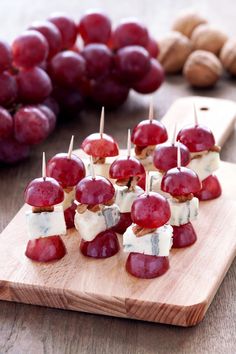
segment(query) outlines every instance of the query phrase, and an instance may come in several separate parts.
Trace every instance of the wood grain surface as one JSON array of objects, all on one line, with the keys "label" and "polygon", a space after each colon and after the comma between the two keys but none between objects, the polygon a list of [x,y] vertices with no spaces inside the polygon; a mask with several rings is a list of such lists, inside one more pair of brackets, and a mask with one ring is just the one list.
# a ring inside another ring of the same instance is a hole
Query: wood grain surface
[{"label": "wood grain surface", "polygon": [[[222,353],[233,354],[236,350],[235,328],[236,304],[235,298],[236,284],[236,261],[234,261],[213,302],[204,321],[199,325],[189,329],[129,320],[113,318],[5,302],[0,302],[0,353],[22,354],[27,353],[66,353],[139,354],[194,353],[201,354]],[[91,7],[98,7],[106,9],[116,23],[123,16],[139,16],[150,28],[153,34],[158,37],[167,32],[176,13],[181,9],[192,6],[208,17],[211,21],[231,35],[236,35],[234,14],[236,10],[236,3],[232,0],[201,0],[197,2],[192,0],[165,1],[157,0],[133,0],[116,2],[109,0],[89,0],[85,2],[57,0],[33,2],[29,0],[1,0],[0,5],[0,37],[12,39],[34,20],[46,18],[50,12],[57,10],[66,11],[77,19],[81,12]],[[40,166],[36,163],[40,158],[42,151],[46,150],[49,157],[59,151],[66,151],[71,134],[76,134],[76,142],[78,147],[84,137],[98,126],[99,108],[98,111],[88,110],[82,113],[79,119],[61,124],[49,140],[34,150],[31,158],[20,165],[8,168],[1,167],[0,172],[1,187],[0,202],[0,229],[2,230],[10,221],[22,204],[22,194],[26,183],[40,173]],[[235,80],[223,78],[214,90],[191,90],[181,76],[174,76],[169,78],[154,97],[157,116],[162,117],[176,98],[191,95],[203,95],[235,100]],[[123,147],[126,140],[124,131],[147,115],[149,97],[132,94],[128,102],[118,110],[106,113],[106,128],[112,133]],[[236,162],[236,132],[234,132],[224,146],[221,156],[224,161]]]}]

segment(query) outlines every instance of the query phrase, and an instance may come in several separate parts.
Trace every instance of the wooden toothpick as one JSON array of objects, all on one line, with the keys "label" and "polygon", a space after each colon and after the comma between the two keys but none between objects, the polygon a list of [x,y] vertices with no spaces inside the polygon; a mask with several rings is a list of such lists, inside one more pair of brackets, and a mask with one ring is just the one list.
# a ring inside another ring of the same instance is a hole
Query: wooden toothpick
[{"label": "wooden toothpick", "polygon": [[46,178],[46,161],[45,152],[43,152],[42,161],[42,176],[45,181]]},{"label": "wooden toothpick", "polygon": [[74,142],[74,135],[72,135],[68,151],[68,157],[67,155],[68,159],[71,159],[71,155],[73,150]]},{"label": "wooden toothpick", "polygon": [[91,155],[90,157],[90,173],[93,179],[95,179],[96,178],[94,166],[93,159]]},{"label": "wooden toothpick", "polygon": [[175,123],[174,126],[172,138],[172,144],[175,145],[176,141],[176,135],[177,127],[177,123]]},{"label": "wooden toothpick", "polygon": [[177,141],[177,167],[180,168],[181,168],[181,156],[180,143],[181,142]]},{"label": "wooden toothpick", "polygon": [[196,126],[197,126],[199,122],[198,121],[198,116],[195,102],[193,102],[194,112],[194,121]]},{"label": "wooden toothpick", "polygon": [[154,112],[153,101],[153,97],[151,97],[149,108],[149,119],[150,123],[151,123],[154,117]]},{"label": "wooden toothpick", "polygon": [[149,195],[150,189],[150,182],[149,173],[150,172],[146,171],[146,176],[145,191],[147,195]]},{"label": "wooden toothpick", "polygon": [[128,129],[127,144],[127,156],[130,157],[131,155],[131,134],[130,129]]},{"label": "wooden toothpick", "polygon": [[102,138],[104,131],[104,116],[105,112],[104,111],[104,107],[102,107],[100,121],[100,128],[99,130],[101,138]]}]

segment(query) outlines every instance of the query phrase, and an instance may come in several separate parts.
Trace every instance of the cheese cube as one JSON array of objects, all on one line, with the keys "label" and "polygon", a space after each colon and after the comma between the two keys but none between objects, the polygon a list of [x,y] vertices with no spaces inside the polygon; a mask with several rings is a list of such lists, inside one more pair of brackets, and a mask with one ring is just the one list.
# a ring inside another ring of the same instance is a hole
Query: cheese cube
[{"label": "cheese cube", "polygon": [[[94,168],[95,172],[96,175],[103,176],[109,179],[109,171],[111,163],[115,160],[116,157],[107,157],[104,164],[100,164],[98,163],[94,164]],[[84,162],[86,169],[86,175],[90,175],[91,174],[90,167],[90,160],[84,160]]]},{"label": "cheese cube", "polygon": [[171,217],[168,223],[171,225],[175,226],[179,226],[187,223],[192,221],[196,219],[198,215],[199,206],[199,202],[198,198],[194,197],[193,199],[183,202],[179,202],[173,198],[169,198],[168,201],[170,206],[171,212]]},{"label": "cheese cube", "polygon": [[65,210],[70,207],[75,199],[75,186],[68,194],[65,190],[64,193],[64,198],[63,202],[58,205],[63,205],[63,210]]},{"label": "cheese cube", "polygon": [[46,237],[56,235],[66,235],[66,226],[64,217],[63,206],[56,206],[52,212],[48,212],[34,213],[30,211],[26,212],[26,221],[27,231],[30,238],[33,239],[41,237]]},{"label": "cheese cube", "polygon": [[199,177],[201,181],[205,179],[218,169],[220,164],[220,160],[219,153],[214,151],[209,151],[205,154],[202,154],[201,157],[195,158],[193,158],[190,162],[187,167],[195,171]]},{"label": "cheese cube", "polygon": [[126,213],[131,211],[131,208],[134,201],[140,195],[144,193],[143,189],[138,186],[136,186],[134,191],[129,191],[127,186],[122,187],[118,186],[116,187],[115,204],[117,204],[119,208],[121,213]]},{"label": "cheese cube", "polygon": [[172,238],[173,230],[170,225],[164,225],[156,229],[154,233],[150,233],[140,237],[137,237],[134,233],[132,229],[134,225],[133,223],[130,227],[128,227],[123,236],[123,246],[124,252],[135,252],[144,254],[148,255],[159,256],[168,256],[170,250],[172,246]]},{"label": "cheese cube", "polygon": [[156,170],[149,173],[150,183],[150,190],[161,194],[162,195],[167,198],[170,196],[168,193],[162,191],[161,188],[161,182],[163,177],[163,173],[160,172]]},{"label": "cheese cube", "polygon": [[144,158],[142,158],[142,159],[137,156],[134,156],[139,159],[139,160],[142,164],[144,167],[146,171],[151,171],[156,170],[156,169],[153,163],[153,157],[154,156],[150,155]]},{"label": "cheese cube", "polygon": [[86,241],[92,241],[99,233],[109,229],[114,226],[119,222],[120,216],[120,212],[118,207],[115,203],[111,206],[106,206],[101,210],[97,212],[93,212],[88,210],[81,214],[76,211],[74,222],[75,222],[75,226],[81,237],[83,239]]}]

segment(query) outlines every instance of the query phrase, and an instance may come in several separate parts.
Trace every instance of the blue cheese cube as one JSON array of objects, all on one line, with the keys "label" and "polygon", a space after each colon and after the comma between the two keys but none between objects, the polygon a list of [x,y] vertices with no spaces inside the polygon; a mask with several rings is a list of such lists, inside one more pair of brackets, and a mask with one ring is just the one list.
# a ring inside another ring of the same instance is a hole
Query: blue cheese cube
[{"label": "blue cheese cube", "polygon": [[63,202],[58,205],[62,205],[63,209],[64,210],[65,210],[70,207],[75,199],[75,187],[73,187],[73,188],[68,194],[65,190],[64,193],[64,198]]},{"label": "blue cheese cube", "polygon": [[139,160],[142,164],[144,167],[146,171],[151,171],[156,170],[156,169],[153,163],[153,157],[154,156],[150,155],[144,158],[139,158],[138,156],[134,156],[139,159]]},{"label": "blue cheese cube", "polygon": [[147,234],[138,238],[133,231],[133,224],[129,227],[128,227],[123,236],[123,248],[124,252],[135,252],[148,255],[159,256],[168,256],[170,250],[172,246],[172,240],[173,230],[170,225],[164,225],[156,229],[155,232]]},{"label": "blue cheese cube", "polygon": [[92,241],[99,233],[109,229],[114,226],[119,222],[120,216],[120,212],[118,207],[115,203],[111,206],[105,206],[101,210],[97,212],[93,212],[87,209],[84,213],[78,213],[76,210],[75,219],[75,226],[80,235],[83,240],[88,241]]},{"label": "blue cheese cube", "polygon": [[137,185],[133,191],[129,191],[127,186],[122,187],[118,186],[116,186],[115,204],[117,204],[119,208],[121,213],[126,213],[131,211],[131,208],[134,201],[135,199],[136,201],[137,197],[144,193],[143,189],[138,186]]},{"label": "blue cheese cube", "polygon": [[190,200],[184,202],[180,202],[173,198],[169,198],[168,201],[170,206],[171,212],[171,217],[168,223],[174,226],[178,226],[183,225],[196,219],[198,215],[199,207],[199,202],[198,198],[195,197]]},{"label": "blue cheese cube", "polygon": [[66,235],[66,226],[64,217],[63,206],[56,206],[52,212],[48,212],[34,213],[31,211],[26,212],[26,222],[27,230],[28,234],[31,239],[42,237],[46,237],[56,235]]},{"label": "blue cheese cube", "polygon": [[[200,157],[194,158],[191,160],[187,167],[195,171],[199,177],[201,181],[207,178],[208,177],[219,168],[220,162],[220,157],[218,152],[212,151],[207,151],[209,152],[204,152]],[[192,152],[191,157],[193,157],[197,154]]]},{"label": "blue cheese cube", "polygon": [[162,173],[158,171],[153,171],[149,173],[150,183],[150,190],[154,192],[160,193],[162,195],[167,198],[170,196],[168,193],[162,191],[161,188],[161,182],[163,177],[163,173]]}]

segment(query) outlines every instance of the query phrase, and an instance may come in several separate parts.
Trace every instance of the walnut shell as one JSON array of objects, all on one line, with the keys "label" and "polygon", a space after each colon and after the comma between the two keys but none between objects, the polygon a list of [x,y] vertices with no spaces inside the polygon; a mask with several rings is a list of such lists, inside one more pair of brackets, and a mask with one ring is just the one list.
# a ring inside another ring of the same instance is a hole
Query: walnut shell
[{"label": "walnut shell", "polygon": [[232,38],[227,41],[223,47],[220,53],[220,59],[224,68],[231,74],[234,75],[236,75],[236,39]]},{"label": "walnut shell", "polygon": [[188,9],[189,10],[182,11],[176,18],[172,26],[173,31],[177,31],[190,38],[193,31],[198,25],[202,24],[207,23],[206,19],[196,12]]},{"label": "walnut shell", "polygon": [[164,68],[166,73],[176,73],[181,71],[187,58],[192,50],[192,46],[190,41],[187,37],[176,31],[172,31],[162,38],[159,42],[160,53],[159,54],[158,59]]},{"label": "walnut shell", "polygon": [[211,52],[201,50],[197,50],[192,53],[188,58],[185,64],[183,69],[184,75],[188,81],[193,87],[197,87],[201,88],[214,86],[222,74],[223,70],[220,60]]},{"label": "walnut shell", "polygon": [[191,36],[192,44],[193,42],[194,49],[200,49],[209,51],[217,55],[218,55],[221,49],[229,37],[223,32],[217,28],[213,26],[207,24],[203,24],[198,26],[194,29],[194,30]]}]

